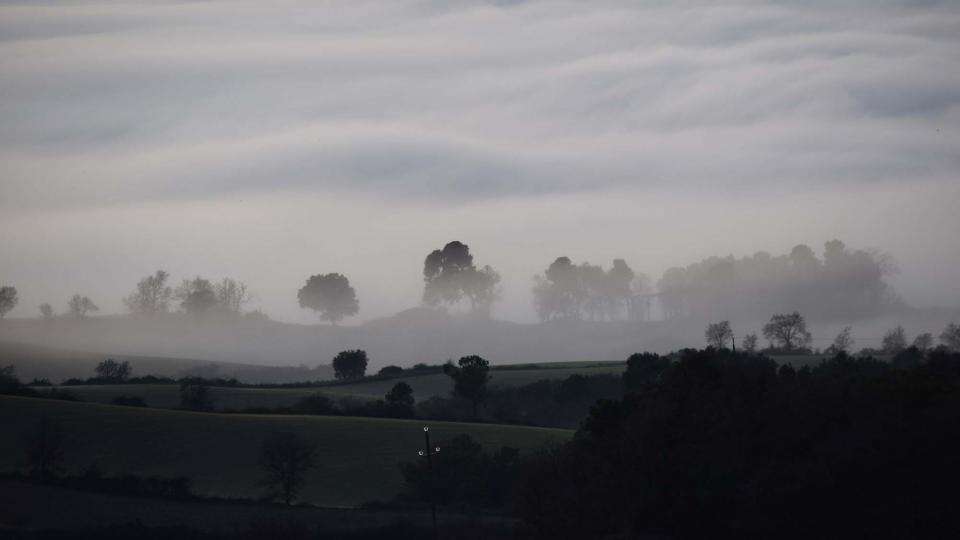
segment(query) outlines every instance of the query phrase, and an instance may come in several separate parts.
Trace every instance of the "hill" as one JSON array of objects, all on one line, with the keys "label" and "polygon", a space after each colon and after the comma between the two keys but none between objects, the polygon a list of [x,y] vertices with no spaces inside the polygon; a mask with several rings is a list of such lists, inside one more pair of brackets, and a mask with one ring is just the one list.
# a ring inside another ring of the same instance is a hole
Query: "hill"
[{"label": "hill", "polygon": [[[303,497],[305,501],[328,506],[354,506],[373,500],[390,498],[403,487],[398,463],[417,459],[417,451],[423,444],[422,421],[348,417],[231,415],[134,408],[95,404],[0,396],[0,424],[10,436],[0,437],[0,472],[23,468],[23,437],[32,431],[43,416],[62,428],[67,472],[80,473],[94,463],[106,473],[134,473],[139,475],[190,476],[198,493],[235,497],[259,497],[263,492],[258,482],[262,476],[256,464],[261,443],[270,432],[292,430],[317,444],[321,455],[320,466],[309,474]],[[544,445],[566,441],[573,433],[565,430],[486,424],[430,422],[432,438],[443,448],[443,441],[464,432],[489,449],[511,446],[528,452]]]}]

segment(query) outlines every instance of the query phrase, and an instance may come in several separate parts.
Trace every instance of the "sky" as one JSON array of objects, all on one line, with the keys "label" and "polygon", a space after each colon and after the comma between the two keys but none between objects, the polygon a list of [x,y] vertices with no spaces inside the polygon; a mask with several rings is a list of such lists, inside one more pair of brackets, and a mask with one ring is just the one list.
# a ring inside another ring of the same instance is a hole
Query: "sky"
[{"label": "sky", "polygon": [[279,320],[308,323],[316,318],[297,306],[296,292],[310,274],[340,272],[348,276],[360,296],[360,322],[418,305],[424,256],[454,238],[469,244],[479,264],[490,264],[503,275],[503,299],[494,310],[497,318],[532,321],[531,279],[559,255],[608,266],[615,257],[656,278],[667,268],[715,255],[788,252],[794,244],[807,243],[820,252],[825,241],[840,237],[851,248],[877,248],[892,255],[900,272],[890,279],[906,302],[919,307],[960,306],[960,4],[949,1],[749,1],[739,2],[593,1],[256,1],[189,2],[0,2],[0,283],[17,286],[21,302],[10,316],[35,316],[42,301],[62,311],[72,293],[88,295],[107,313],[122,311],[121,299],[141,277],[163,267],[178,281],[192,276],[240,278],[257,294],[252,305]]}]

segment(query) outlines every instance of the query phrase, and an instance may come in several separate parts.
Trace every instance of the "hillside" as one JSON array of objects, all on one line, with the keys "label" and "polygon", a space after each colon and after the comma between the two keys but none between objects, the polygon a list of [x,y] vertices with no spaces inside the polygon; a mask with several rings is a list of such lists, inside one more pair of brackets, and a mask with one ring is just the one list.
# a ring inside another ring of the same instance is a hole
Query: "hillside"
[{"label": "hillside", "polygon": [[[415,459],[423,441],[422,421],[347,417],[226,415],[150,409],[0,396],[0,423],[11,436],[0,437],[0,472],[23,468],[23,438],[33,430],[43,416],[59,425],[63,433],[67,472],[80,473],[94,463],[106,473],[134,473],[139,475],[190,476],[199,493],[237,497],[256,497],[263,494],[256,462],[261,442],[270,432],[291,430],[316,443],[321,453],[320,466],[310,473],[303,497],[305,501],[331,506],[358,505],[371,500],[391,498],[403,486],[397,464]],[[527,452],[547,444],[562,442],[572,436],[572,431],[504,425],[430,422],[432,436],[442,448],[443,441],[461,433],[468,434],[490,450],[509,445]]]}]

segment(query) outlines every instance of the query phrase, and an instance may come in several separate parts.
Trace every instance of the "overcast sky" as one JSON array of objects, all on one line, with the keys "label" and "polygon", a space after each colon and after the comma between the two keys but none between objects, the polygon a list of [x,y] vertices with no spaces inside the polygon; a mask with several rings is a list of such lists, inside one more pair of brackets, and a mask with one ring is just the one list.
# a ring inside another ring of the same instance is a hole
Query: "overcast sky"
[{"label": "overcast sky", "polygon": [[956,2],[820,1],[715,3],[672,2],[268,1],[244,2],[3,2],[0,6],[0,284],[16,285],[22,301],[11,316],[34,316],[41,301],[61,310],[72,293],[86,294],[111,313],[140,277],[163,267],[178,280],[195,275],[241,278],[258,294],[254,306],[283,321],[312,321],[296,304],[296,291],[310,273],[343,272],[360,295],[362,321],[418,304],[424,255],[454,238],[469,244],[479,263],[493,265],[504,277],[504,300],[494,312],[500,318],[531,321],[530,279],[559,255],[606,265],[617,256],[656,278],[667,268],[715,254],[783,253],[802,241],[821,251],[823,242],[837,236],[853,247],[878,247],[894,256],[901,271],[893,281],[908,302],[921,306],[960,304],[960,5]]}]

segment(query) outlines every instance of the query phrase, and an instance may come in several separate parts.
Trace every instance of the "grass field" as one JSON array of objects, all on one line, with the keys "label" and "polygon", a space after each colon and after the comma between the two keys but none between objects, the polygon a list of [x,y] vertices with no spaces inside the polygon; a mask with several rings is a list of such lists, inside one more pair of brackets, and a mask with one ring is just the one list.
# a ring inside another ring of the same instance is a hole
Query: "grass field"
[{"label": "grass field", "polygon": [[[292,389],[226,388],[212,388],[216,408],[241,410],[248,407],[264,407],[273,408],[292,405],[305,396],[319,392],[334,398],[351,397],[362,399],[380,399],[400,380],[406,381],[413,388],[415,397],[418,401],[437,395],[447,396],[453,389],[451,377],[441,374],[428,374],[390,380],[374,381],[314,388]],[[119,395],[142,397],[151,407],[174,408],[179,407],[179,387],[175,385],[97,385],[65,387],[83,400],[98,403],[110,403]],[[605,373],[620,374],[624,370],[625,364],[596,363],[578,363],[572,366],[552,365],[548,368],[532,369],[495,369],[491,371],[491,385],[517,386],[544,379],[562,379],[574,374],[598,374]]]},{"label": "grass field", "polygon": [[[0,425],[4,426],[5,436],[0,439],[0,470],[18,470],[24,466],[24,437],[33,430],[43,416],[59,425],[63,432],[67,472],[79,473],[95,462],[104,472],[170,476],[185,475],[191,477],[198,493],[234,497],[256,497],[262,494],[256,462],[261,442],[269,433],[284,430],[296,431],[317,444],[321,454],[320,466],[310,473],[303,497],[309,502],[330,506],[353,506],[372,500],[390,498],[403,487],[397,464],[403,461],[413,461],[423,441],[422,421],[348,417],[231,415],[150,409],[0,396]],[[490,449],[508,445],[528,452],[543,445],[566,441],[573,433],[567,430],[484,424],[430,422],[432,437],[443,447],[443,441],[463,432]]]}]

